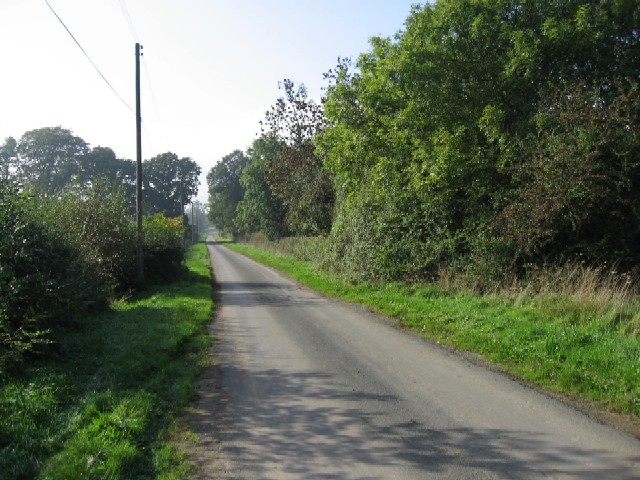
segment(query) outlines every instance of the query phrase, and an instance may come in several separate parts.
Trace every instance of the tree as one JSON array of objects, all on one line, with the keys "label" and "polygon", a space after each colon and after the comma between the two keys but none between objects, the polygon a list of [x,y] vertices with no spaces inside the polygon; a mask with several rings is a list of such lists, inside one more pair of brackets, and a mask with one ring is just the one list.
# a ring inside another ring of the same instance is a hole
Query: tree
[{"label": "tree", "polygon": [[12,137],[7,137],[4,142],[4,144],[0,146],[0,178],[4,180],[8,180],[14,176],[15,174],[14,170],[17,162],[17,141]]},{"label": "tree", "polygon": [[241,175],[240,181],[244,194],[242,199],[237,206],[237,214],[234,220],[235,227],[240,236],[245,236],[259,232],[263,233],[268,239],[272,240],[285,236],[288,232],[285,222],[286,211],[279,199],[275,197],[266,178],[266,168],[270,163],[278,161],[282,144],[273,137],[263,136],[255,140],[247,152],[248,162]]},{"label": "tree", "polygon": [[529,161],[512,168],[515,187],[509,202],[501,212],[496,222],[502,235],[511,240],[515,248],[515,256],[530,261],[540,258],[575,258],[597,264],[615,261],[619,267],[631,269],[640,263],[640,253],[636,247],[640,242],[640,135],[640,96],[637,83],[627,81],[610,85],[616,94],[611,102],[603,101],[599,88],[588,87],[582,82],[569,90],[556,88],[543,98],[536,116],[537,129],[522,148]]},{"label": "tree", "polygon": [[242,151],[236,150],[221,159],[207,174],[207,179],[209,194],[209,219],[221,232],[236,236],[238,232],[235,223],[237,205],[243,198],[243,189],[240,179],[243,172],[249,161]]},{"label": "tree", "polygon": [[333,185],[330,177],[324,169],[323,159],[317,155],[312,140],[326,126],[322,107],[309,98],[304,84],[296,88],[293,81],[285,79],[281,85],[285,95],[279,98],[266,114],[263,124],[268,130],[267,135],[272,137],[281,144],[277,159],[268,162],[265,167],[266,178],[274,197],[278,199],[286,209],[286,220],[288,229],[299,235],[315,235],[328,232],[330,228],[333,214],[334,194]]},{"label": "tree", "polygon": [[70,130],[59,127],[47,127],[26,132],[20,139],[17,148],[18,157],[17,170],[17,179],[25,184],[45,194],[52,194],[60,191],[68,184],[78,178],[82,158],[89,150],[88,144],[81,138],[73,135]]},{"label": "tree", "polygon": [[[522,251],[537,252],[532,259],[542,263],[549,253],[554,261],[596,238],[591,235],[605,211],[593,207],[606,196],[607,204],[630,219],[629,199],[636,188],[632,143],[636,140],[634,116],[613,113],[619,108],[635,109],[633,101],[616,102],[629,94],[615,86],[627,78],[637,82],[640,70],[639,2],[592,2],[585,0],[563,2],[477,1],[449,0],[413,7],[404,31],[392,38],[372,38],[371,51],[359,57],[355,72],[343,61],[332,75],[324,110],[328,123],[316,140],[319,150],[326,154],[326,165],[333,174],[340,197],[333,232],[340,259],[353,265],[363,252],[371,258],[373,275],[393,277],[432,277],[442,266],[469,271],[493,261],[493,272],[501,276],[507,268],[523,261]],[[561,226],[553,235],[539,235],[540,244],[515,247],[512,229],[506,229],[506,219],[522,214],[520,225]],[[567,177],[575,166],[586,175],[579,203],[558,192],[567,192]],[[598,252],[624,252],[635,238],[612,244],[613,236],[600,235]],[[526,213],[530,210],[557,213],[552,223],[526,223]],[[578,238],[564,235],[571,214],[583,228],[575,230],[591,234]],[[576,114],[574,120],[549,122],[549,116]],[[606,139],[593,134],[599,125],[605,127]],[[625,155],[615,152],[616,141],[625,145]],[[543,121],[557,130],[540,130]],[[586,98],[575,94],[581,88],[589,92]],[[573,105],[566,105],[562,97],[576,99]],[[633,227],[621,233],[624,237],[637,230]],[[595,175],[589,168],[609,170]],[[523,208],[511,209],[512,202],[518,202]],[[562,137],[569,148],[559,149]]]},{"label": "tree", "polygon": [[166,152],[143,162],[143,188],[144,196],[143,207],[146,214],[164,213],[167,217],[177,217],[184,215],[184,208],[197,194],[201,170],[200,166],[189,157],[180,158],[172,152]]},{"label": "tree", "polygon": [[115,153],[111,148],[98,146],[91,149],[82,159],[80,163],[79,181],[82,186],[86,188],[90,187],[100,181],[107,181],[112,183],[116,183],[123,186],[125,194],[133,211],[135,211],[135,163],[130,160],[117,158]]},{"label": "tree", "polygon": [[135,165],[134,161],[117,158],[115,153],[110,147],[104,147],[98,146],[91,149],[82,159],[80,166],[80,170],[81,184],[89,185],[97,179],[102,177],[120,182],[126,185],[135,185]]}]

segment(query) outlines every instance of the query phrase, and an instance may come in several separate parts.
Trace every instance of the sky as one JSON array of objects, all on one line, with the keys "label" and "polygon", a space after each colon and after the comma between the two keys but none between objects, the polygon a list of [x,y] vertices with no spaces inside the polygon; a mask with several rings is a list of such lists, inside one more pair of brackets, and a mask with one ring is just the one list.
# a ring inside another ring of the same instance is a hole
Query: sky
[{"label": "sky", "polygon": [[[135,159],[135,42],[142,44],[141,80],[142,154],[144,160],[169,150],[181,157],[190,157],[202,167],[203,175],[197,200],[207,201],[205,174],[221,158],[237,149],[246,151],[260,129],[259,120],[281,94],[277,83],[285,78],[305,84],[312,98],[319,99],[326,83],[322,75],[336,65],[338,57],[356,57],[370,50],[369,39],[374,36],[392,36],[402,28],[415,0],[47,0],[0,0],[0,142],[9,136],[19,139],[27,130],[59,126],[69,129],[92,146],[111,147],[119,158]],[[89,57],[90,61],[54,14],[53,9]]]}]

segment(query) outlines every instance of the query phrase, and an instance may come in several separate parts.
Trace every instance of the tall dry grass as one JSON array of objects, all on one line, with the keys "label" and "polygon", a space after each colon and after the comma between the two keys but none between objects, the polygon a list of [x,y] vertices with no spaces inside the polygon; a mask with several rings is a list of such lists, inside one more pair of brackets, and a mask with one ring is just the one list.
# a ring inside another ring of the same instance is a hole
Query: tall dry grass
[{"label": "tall dry grass", "polygon": [[[640,282],[633,274],[617,272],[615,268],[593,267],[574,262],[558,266],[530,267],[522,277],[507,272],[500,282],[490,283],[476,274],[466,274],[442,268],[434,282],[442,289],[451,292],[466,292],[503,298],[514,306],[534,304],[545,312],[551,321],[559,319],[573,323],[585,323],[597,321],[631,336],[640,336]],[[253,236],[248,243],[257,247],[305,261],[314,261],[327,270],[331,270],[329,238],[323,237],[293,237],[270,241],[260,234]]]},{"label": "tall dry grass", "polygon": [[326,259],[329,246],[329,242],[327,238],[322,236],[304,237],[286,237],[273,241],[268,240],[264,235],[258,233],[251,236],[247,243],[266,250],[284,255],[289,255],[299,260],[316,262],[320,264]]},{"label": "tall dry grass", "polygon": [[552,320],[560,318],[577,323],[600,321],[619,329],[626,334],[640,337],[640,282],[633,274],[616,272],[615,268],[593,267],[575,263],[568,263],[562,266],[530,267],[524,277],[506,273],[501,282],[495,282],[490,286],[474,275],[452,274],[450,270],[443,269],[439,271],[437,282],[440,287],[447,291],[479,293],[504,298],[515,306],[522,306],[526,304],[535,304],[546,312]]}]

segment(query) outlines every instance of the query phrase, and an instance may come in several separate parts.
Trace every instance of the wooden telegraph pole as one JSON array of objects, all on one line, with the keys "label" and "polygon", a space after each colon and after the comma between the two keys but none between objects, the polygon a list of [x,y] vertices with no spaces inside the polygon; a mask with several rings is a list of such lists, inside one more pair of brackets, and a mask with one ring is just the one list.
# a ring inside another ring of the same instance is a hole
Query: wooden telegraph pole
[{"label": "wooden telegraph pole", "polygon": [[192,200],[191,205],[191,240],[193,245],[195,242],[195,230],[194,211],[194,204]]},{"label": "wooden telegraph pole", "polygon": [[142,46],[136,42],[135,47],[136,77],[136,140],[137,144],[136,167],[136,209],[137,231],[137,279],[140,286],[144,283],[143,245],[142,218],[142,160],[141,137],[141,113],[140,90],[140,59]]}]

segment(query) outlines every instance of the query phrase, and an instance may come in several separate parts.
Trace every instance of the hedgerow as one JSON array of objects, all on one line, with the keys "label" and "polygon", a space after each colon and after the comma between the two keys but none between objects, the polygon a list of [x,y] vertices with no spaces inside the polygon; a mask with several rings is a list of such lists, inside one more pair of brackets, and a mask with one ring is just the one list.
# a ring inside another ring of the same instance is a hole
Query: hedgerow
[{"label": "hedgerow", "polygon": [[[122,189],[99,182],[88,188],[78,189],[71,188],[56,197],[40,197],[11,182],[0,180],[0,374],[19,364],[28,356],[44,352],[43,346],[52,343],[59,329],[77,322],[83,312],[106,307],[114,296],[138,287],[135,271],[136,240],[135,223]],[[169,219],[159,214],[144,220],[145,270],[150,281],[175,279],[180,275],[185,252],[183,242],[184,227],[181,219]]]}]

